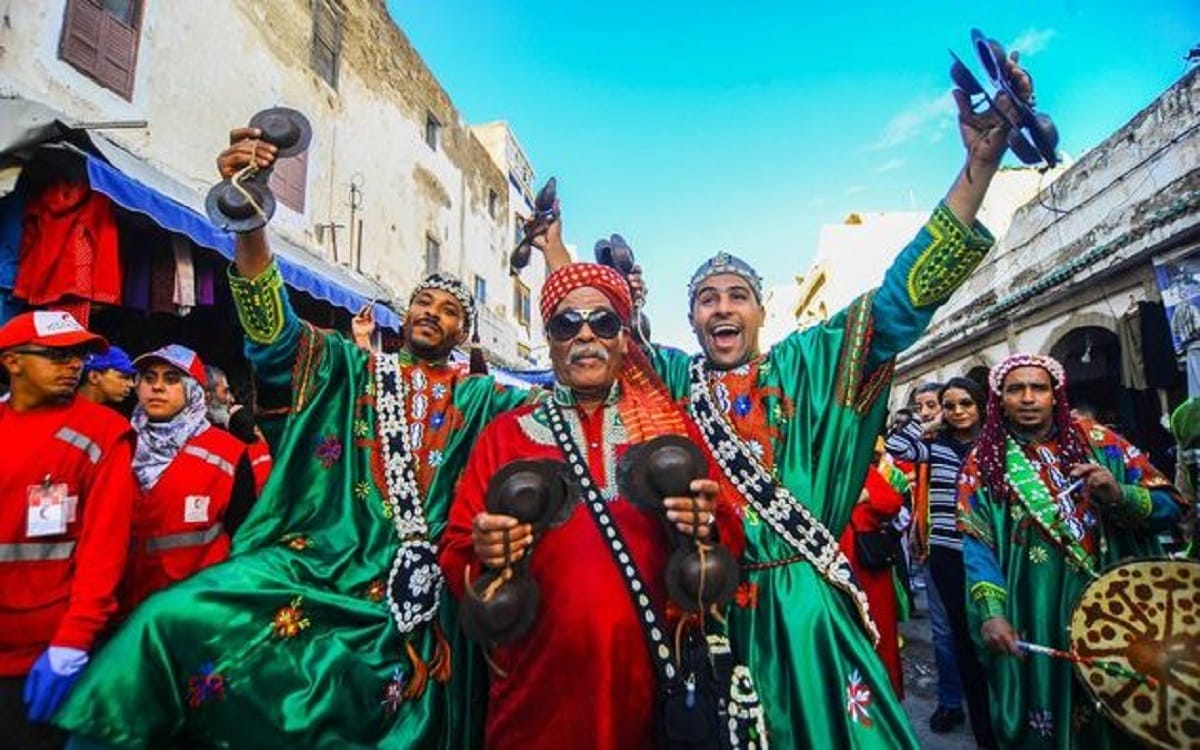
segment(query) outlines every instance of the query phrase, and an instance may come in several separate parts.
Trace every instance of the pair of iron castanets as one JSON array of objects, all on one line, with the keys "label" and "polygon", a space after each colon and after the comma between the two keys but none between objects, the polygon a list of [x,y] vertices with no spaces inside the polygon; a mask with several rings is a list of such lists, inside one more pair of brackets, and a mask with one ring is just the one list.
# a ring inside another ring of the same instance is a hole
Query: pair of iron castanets
[{"label": "pair of iron castanets", "polygon": [[247,233],[265,226],[275,212],[276,200],[268,182],[275,163],[279,160],[301,154],[309,147],[312,135],[311,125],[303,114],[291,108],[277,107],[258,112],[250,121],[249,127],[261,130],[260,139],[277,147],[275,161],[265,169],[250,163],[231,178],[223,180],[210,189],[205,202],[206,211],[212,223],[223,230],[239,233]]}]

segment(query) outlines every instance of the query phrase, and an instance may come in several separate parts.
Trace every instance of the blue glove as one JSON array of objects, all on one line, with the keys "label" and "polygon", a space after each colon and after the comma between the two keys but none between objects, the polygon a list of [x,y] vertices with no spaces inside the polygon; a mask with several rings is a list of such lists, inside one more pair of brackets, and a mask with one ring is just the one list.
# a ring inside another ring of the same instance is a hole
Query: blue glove
[{"label": "blue glove", "polygon": [[38,659],[33,666],[26,680],[23,697],[28,709],[28,719],[32,722],[48,722],[59,706],[88,662],[88,652],[73,648],[50,646]]}]

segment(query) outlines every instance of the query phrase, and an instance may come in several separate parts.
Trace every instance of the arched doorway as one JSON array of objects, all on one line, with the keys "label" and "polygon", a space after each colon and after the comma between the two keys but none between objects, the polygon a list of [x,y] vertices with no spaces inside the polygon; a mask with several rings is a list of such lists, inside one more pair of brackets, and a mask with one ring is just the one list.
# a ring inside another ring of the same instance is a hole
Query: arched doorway
[{"label": "arched doorway", "polygon": [[1121,423],[1119,394],[1121,361],[1120,344],[1117,335],[1106,329],[1094,326],[1086,326],[1070,330],[1052,346],[1050,354],[1066,368],[1068,398],[1072,407],[1089,413],[1091,417],[1105,424],[1116,425]]}]

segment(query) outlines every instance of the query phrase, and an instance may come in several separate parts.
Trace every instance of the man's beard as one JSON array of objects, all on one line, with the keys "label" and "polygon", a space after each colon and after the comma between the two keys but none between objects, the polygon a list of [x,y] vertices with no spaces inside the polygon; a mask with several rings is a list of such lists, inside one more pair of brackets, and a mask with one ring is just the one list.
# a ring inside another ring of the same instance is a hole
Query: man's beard
[{"label": "man's beard", "polygon": [[207,414],[208,420],[213,424],[225,428],[228,426],[230,418],[230,409],[228,405],[221,403],[210,403],[207,408]]},{"label": "man's beard", "polygon": [[404,338],[405,346],[414,357],[429,362],[437,362],[447,359],[450,355],[454,348],[454,338],[442,331],[439,324],[438,329],[442,334],[441,338],[437,344],[427,344],[416,340],[412,335],[412,331],[407,331]]}]

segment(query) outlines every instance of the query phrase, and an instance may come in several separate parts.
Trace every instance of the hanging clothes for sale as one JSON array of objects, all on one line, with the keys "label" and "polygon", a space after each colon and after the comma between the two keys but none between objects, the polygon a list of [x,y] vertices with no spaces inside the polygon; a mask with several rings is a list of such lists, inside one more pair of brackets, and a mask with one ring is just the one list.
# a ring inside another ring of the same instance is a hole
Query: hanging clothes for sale
[{"label": "hanging clothes for sale", "polygon": [[0,199],[0,325],[23,310],[23,305],[13,298],[12,292],[14,288],[18,265],[25,198],[25,191],[22,183],[18,182],[15,190]]},{"label": "hanging clothes for sale", "polygon": [[105,195],[92,191],[86,181],[81,178],[54,181],[30,198],[25,206],[17,274],[13,294],[32,305],[51,306],[72,312],[80,323],[86,325],[91,303],[119,304],[121,300],[121,274],[118,234],[112,203]]},{"label": "hanging clothes for sale", "polygon": [[184,235],[172,234],[170,243],[175,263],[175,283],[172,301],[176,306],[177,313],[181,316],[187,316],[196,305],[195,271],[194,267],[192,246],[190,242]]}]

